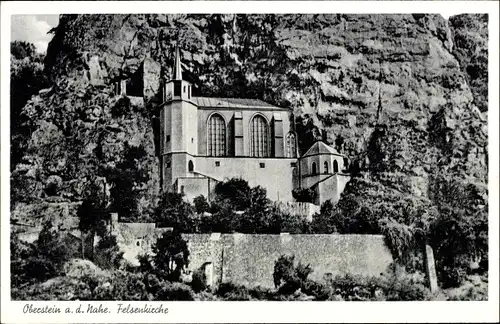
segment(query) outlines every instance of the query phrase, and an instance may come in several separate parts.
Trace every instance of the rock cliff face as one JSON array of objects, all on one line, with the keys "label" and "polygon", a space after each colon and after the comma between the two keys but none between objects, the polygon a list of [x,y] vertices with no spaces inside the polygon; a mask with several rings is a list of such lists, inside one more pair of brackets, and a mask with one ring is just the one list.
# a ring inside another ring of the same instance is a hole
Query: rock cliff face
[{"label": "rock cliff face", "polygon": [[[150,176],[137,185],[146,202],[158,192],[158,161],[155,155],[155,128],[157,124],[153,105],[161,77],[169,77],[172,68],[174,44],[179,44],[185,71],[184,77],[194,84],[193,95],[259,98],[274,104],[292,107],[297,115],[301,151],[306,149],[318,136],[355,160],[353,172],[372,178],[380,189],[389,188],[417,197],[427,197],[429,180],[436,174],[446,174],[486,189],[487,175],[487,77],[483,75],[487,68],[487,18],[470,16],[453,17],[450,23],[438,15],[338,15],[63,15],[48,49],[45,65],[53,86],[36,96],[25,106],[24,112],[32,122],[33,135],[26,156],[13,173],[13,177],[33,190],[30,195],[44,198],[49,176],[61,177],[60,194],[71,200],[80,199],[79,185],[101,165],[114,166],[122,160],[125,146],[143,146],[146,154],[137,157],[137,166]],[[144,100],[117,100],[112,94],[113,83],[120,78],[136,78],[141,71],[145,72],[146,86],[143,90]],[[353,181],[349,190],[355,192],[360,181]]]}]

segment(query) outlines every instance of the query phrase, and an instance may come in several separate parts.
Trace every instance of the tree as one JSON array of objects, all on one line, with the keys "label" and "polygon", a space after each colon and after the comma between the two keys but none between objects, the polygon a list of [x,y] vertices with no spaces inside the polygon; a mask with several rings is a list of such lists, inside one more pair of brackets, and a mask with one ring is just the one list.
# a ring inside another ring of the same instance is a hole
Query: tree
[{"label": "tree", "polygon": [[210,205],[207,200],[203,195],[199,195],[193,199],[193,203],[195,208],[196,213],[201,214],[210,210]]},{"label": "tree", "polygon": [[189,252],[187,244],[178,231],[165,231],[153,246],[153,254],[154,267],[158,275],[168,280],[179,281],[182,269],[188,265]]},{"label": "tree", "polygon": [[337,211],[334,205],[331,200],[327,200],[321,205],[320,213],[314,214],[311,226],[311,230],[313,233],[324,234],[329,234],[337,232],[337,226],[338,218]]},{"label": "tree", "polygon": [[116,236],[107,233],[100,239],[97,245],[94,257],[95,264],[102,268],[107,269],[118,269],[123,259],[123,253],[120,249],[117,243]]},{"label": "tree", "polygon": [[[104,237],[106,233],[106,223],[108,215],[106,212],[106,206],[103,189],[98,183],[96,179],[91,179],[87,184],[84,193],[84,200],[78,209],[77,214],[79,218],[79,228],[82,233],[89,235],[90,239],[90,244],[92,248],[90,259],[94,258],[94,240],[96,235]],[[85,258],[85,240],[82,240],[82,258]]]},{"label": "tree", "polygon": [[21,60],[25,58],[34,57],[36,54],[36,49],[34,45],[34,44],[28,42],[22,41],[14,41],[12,42],[11,43],[11,55],[16,59]]},{"label": "tree", "polygon": [[63,240],[59,233],[58,229],[54,228],[51,221],[46,221],[34,246],[33,252],[25,268],[27,277],[32,278],[38,281],[45,281],[51,278],[63,274],[63,264],[71,258],[70,250]]},{"label": "tree", "polygon": [[26,42],[15,41],[11,43],[11,72],[10,95],[11,140],[11,169],[12,171],[24,155],[30,138],[33,126],[32,123],[24,113],[23,108],[33,95],[37,94],[42,89],[48,86],[48,81],[43,69],[43,55],[37,53],[33,44]]},{"label": "tree", "polygon": [[156,222],[163,227],[173,227],[176,231],[185,232],[193,232],[195,227],[193,216],[194,212],[193,206],[184,200],[183,193],[167,192],[162,195],[159,205],[156,210]]},{"label": "tree", "polygon": [[236,227],[235,224],[237,224],[239,220],[239,216],[229,207],[224,205],[222,206],[218,206],[214,205],[212,208],[213,215],[210,217],[203,217],[201,220],[200,229],[204,232],[209,232],[230,233],[234,232]]},{"label": "tree", "polygon": [[280,222],[280,232],[285,232],[295,234],[302,234],[310,232],[310,223],[303,215],[293,214],[279,211],[274,214],[276,218],[278,218]]},{"label": "tree", "polygon": [[236,224],[236,231],[244,233],[266,233],[271,226],[272,213],[270,213],[270,202],[266,195],[267,193],[265,189],[259,186],[250,189],[249,200],[249,205],[246,211],[241,216]]},{"label": "tree", "polygon": [[240,178],[232,178],[227,181],[217,183],[214,190],[215,196],[215,201],[220,205],[226,205],[231,206],[233,210],[238,211],[243,211],[247,209],[250,205],[250,193],[251,189],[248,184],[248,182]]},{"label": "tree", "polygon": [[433,218],[428,226],[427,239],[429,244],[434,248],[438,277],[444,286],[458,286],[465,277],[471,270],[471,262],[479,261],[479,271],[485,271],[488,258],[488,222],[486,189],[475,184],[456,180],[448,174],[443,173],[436,176],[430,184],[431,197],[437,205],[438,213],[437,217]]},{"label": "tree", "polygon": [[110,192],[112,200],[112,206],[113,210],[119,213],[120,217],[127,219],[133,219],[138,217],[138,208],[137,204],[141,190],[138,188],[138,184],[145,183],[149,178],[147,172],[141,168],[139,163],[140,159],[147,155],[143,145],[136,146],[132,146],[125,142],[124,152],[122,161],[118,163],[114,169],[107,171],[107,175],[113,185]]},{"label": "tree", "polygon": [[313,203],[316,201],[317,197],[316,191],[310,188],[297,188],[292,190],[292,195],[295,200],[299,202],[304,202]]},{"label": "tree", "polygon": [[138,268],[139,272],[148,273],[152,273],[154,269],[151,257],[149,254],[141,254],[137,256],[137,258],[139,262],[139,266]]},{"label": "tree", "polygon": [[32,256],[34,247],[30,244],[25,243],[21,241],[16,233],[11,234],[10,244],[11,258],[10,257],[11,277],[11,287],[19,287],[26,283],[30,281],[31,278],[27,277],[26,273],[29,260]]}]

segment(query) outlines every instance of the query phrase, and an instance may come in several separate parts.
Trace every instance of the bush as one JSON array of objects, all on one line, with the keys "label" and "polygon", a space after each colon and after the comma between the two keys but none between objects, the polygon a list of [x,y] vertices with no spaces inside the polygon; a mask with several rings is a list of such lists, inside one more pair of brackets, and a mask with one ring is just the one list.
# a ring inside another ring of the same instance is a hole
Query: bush
[{"label": "bush", "polygon": [[315,214],[312,221],[311,226],[311,232],[321,234],[329,234],[337,232],[338,215],[334,205],[331,200],[327,200],[321,205],[321,209],[319,214]]},{"label": "bush", "polygon": [[364,301],[371,300],[404,301],[411,301],[426,300],[431,296],[424,284],[425,278],[422,274],[418,273],[408,274],[402,266],[393,265],[385,275],[373,277],[355,276],[348,274],[342,276],[338,275],[334,278],[329,280],[328,285],[332,288],[330,297],[339,296],[344,300],[353,300]]},{"label": "bush", "polygon": [[192,289],[188,285],[178,282],[169,282],[165,281],[155,297],[154,300],[165,301],[190,301],[194,300],[194,293]]},{"label": "bush", "polygon": [[226,205],[231,206],[233,210],[240,210],[238,211],[246,210],[250,205],[250,193],[251,189],[248,184],[248,182],[240,178],[233,178],[226,181],[217,183],[214,189],[215,197],[216,202],[221,205]]},{"label": "bush", "polygon": [[206,281],[206,277],[205,272],[201,269],[197,269],[199,270],[194,271],[192,278],[191,286],[194,291],[198,293],[207,289]]},{"label": "bush", "polygon": [[309,275],[313,271],[309,265],[304,265],[300,263],[295,268],[294,261],[294,256],[290,256],[282,255],[275,263],[273,275],[274,285],[278,288],[278,292],[284,294],[291,294],[301,288]]},{"label": "bush", "polygon": [[333,290],[327,285],[322,284],[314,281],[312,280],[307,280],[303,283],[302,288],[302,292],[308,295],[313,296],[314,296],[316,300],[320,301],[327,300],[332,296]]},{"label": "bush", "polygon": [[95,251],[94,258],[94,262],[100,267],[104,269],[118,269],[123,261],[123,252],[121,252],[117,244],[116,237],[111,235],[104,235],[98,243]]},{"label": "bush", "polygon": [[151,257],[147,254],[141,254],[137,256],[137,257],[139,264],[138,269],[136,269],[140,272],[147,273],[151,273],[155,270],[154,269]]},{"label": "bush", "polygon": [[463,284],[460,287],[444,290],[444,294],[447,296],[447,300],[460,301],[477,301],[488,300],[488,280],[487,276],[472,275],[467,277]]},{"label": "bush", "polygon": [[200,214],[206,212],[210,210],[210,205],[207,200],[203,195],[202,195],[195,197],[193,200],[194,207],[196,212]]},{"label": "bush", "polygon": [[385,279],[383,288],[385,289],[386,300],[391,301],[393,300],[398,301],[411,301],[426,300],[429,296],[430,293],[425,285],[425,276],[420,273],[407,273],[403,267],[394,264],[390,269]]},{"label": "bush", "polygon": [[116,271],[109,285],[100,285],[99,289],[96,289],[95,294],[95,298],[100,298],[104,300],[116,300],[139,301],[149,300],[147,299],[148,294],[144,280],[144,275],[140,273],[135,274],[122,271]]},{"label": "bush", "polygon": [[131,102],[129,98],[125,96],[126,97],[120,97],[111,108],[111,112],[112,116],[116,118],[116,117],[129,116],[131,112],[132,108],[131,107]]},{"label": "bush", "polygon": [[162,196],[155,213],[156,221],[161,227],[172,227],[176,230],[181,232],[188,233],[195,231],[195,225],[193,215],[194,213],[194,209],[192,205],[184,200],[184,194],[172,192],[165,192]]},{"label": "bush", "polygon": [[316,201],[317,197],[316,191],[312,189],[308,188],[298,188],[292,190],[292,195],[294,199],[298,202],[304,202],[313,203]]},{"label": "bush", "polygon": [[236,285],[230,282],[226,283],[221,283],[218,288],[216,292],[217,295],[221,297],[225,300],[236,301],[250,300],[250,295],[248,289],[245,287],[240,285]]},{"label": "bush", "polygon": [[71,257],[71,250],[65,242],[57,229],[53,228],[52,223],[48,220],[44,225],[35,244],[26,250],[23,250],[22,254],[23,260],[12,260],[12,266],[17,266],[14,272],[17,280],[19,279],[24,282],[28,282],[45,281],[49,279],[64,274],[64,263]]},{"label": "bush", "polygon": [[73,277],[77,278],[85,276],[105,276],[109,273],[100,269],[97,265],[90,261],[85,259],[73,259],[68,262],[64,264],[64,272],[65,276],[69,277]]},{"label": "bush", "polygon": [[278,300],[278,297],[275,291],[271,290],[272,289],[264,288],[259,286],[251,289],[249,291],[251,298],[251,299],[260,300],[266,300],[268,301],[273,300]]},{"label": "bush", "polygon": [[461,285],[464,281],[467,275],[467,273],[465,269],[461,267],[444,267],[441,272],[441,284],[444,288],[453,287],[457,287]]},{"label": "bush", "polygon": [[179,232],[166,231],[156,242],[153,246],[153,251],[154,255],[153,259],[155,272],[163,278],[168,280],[179,281],[180,275],[183,268],[188,265],[189,252],[187,242],[182,237]]}]

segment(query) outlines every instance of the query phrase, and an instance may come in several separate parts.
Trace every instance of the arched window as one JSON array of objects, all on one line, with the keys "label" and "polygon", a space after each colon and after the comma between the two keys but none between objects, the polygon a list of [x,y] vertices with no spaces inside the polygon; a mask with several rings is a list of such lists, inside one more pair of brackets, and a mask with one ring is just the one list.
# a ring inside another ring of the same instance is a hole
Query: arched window
[{"label": "arched window", "polygon": [[333,169],[334,173],[338,173],[339,170],[338,163],[335,159],[334,161],[333,164]]},{"label": "arched window", "polygon": [[269,139],[268,141],[269,134],[267,122],[263,116],[257,115],[252,120],[250,128],[251,134],[251,156],[256,157],[269,157]]},{"label": "arched window", "polygon": [[286,139],[286,149],[285,156],[293,158],[296,157],[296,139],[295,134],[290,132],[290,133],[287,134]]},{"label": "arched window", "polygon": [[344,160],[344,170],[346,170],[350,167],[349,166],[348,158],[344,157],[343,162]]},{"label": "arched window", "polygon": [[194,170],[194,165],[192,161],[190,160],[188,163],[188,170],[189,172],[193,172]]},{"label": "arched window", "polygon": [[313,174],[313,175],[317,173],[317,167],[315,162],[312,163],[311,174]]},{"label": "arched window", "polygon": [[226,127],[225,122],[221,115],[217,114],[213,114],[210,118],[208,124],[208,152],[207,156],[225,156],[226,152]]},{"label": "arched window", "polygon": [[329,172],[328,161],[325,161],[324,164],[324,173],[327,174]]}]

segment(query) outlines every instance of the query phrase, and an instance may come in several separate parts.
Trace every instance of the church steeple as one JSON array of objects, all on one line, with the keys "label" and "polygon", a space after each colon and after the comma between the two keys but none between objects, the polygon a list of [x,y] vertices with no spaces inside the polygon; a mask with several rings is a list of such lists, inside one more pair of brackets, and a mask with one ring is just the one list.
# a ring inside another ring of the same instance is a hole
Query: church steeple
[{"label": "church steeple", "polygon": [[191,84],[188,82],[183,80],[182,75],[182,69],[180,55],[180,51],[178,46],[175,46],[175,52],[174,63],[172,72],[172,78],[165,83],[164,92],[164,102],[175,100],[191,101]]},{"label": "church steeple", "polygon": [[182,80],[182,70],[180,57],[179,48],[180,47],[176,46],[175,51],[174,69],[173,74],[173,80]]}]

